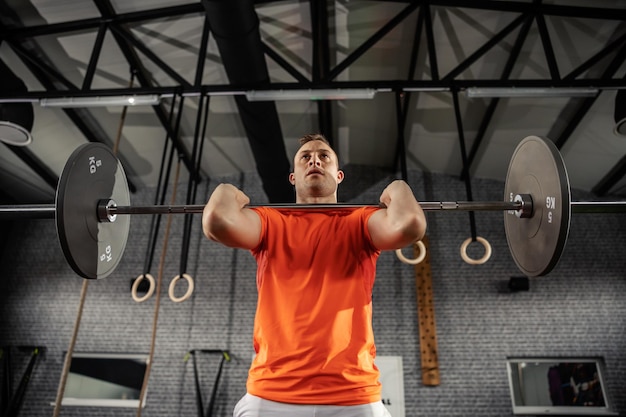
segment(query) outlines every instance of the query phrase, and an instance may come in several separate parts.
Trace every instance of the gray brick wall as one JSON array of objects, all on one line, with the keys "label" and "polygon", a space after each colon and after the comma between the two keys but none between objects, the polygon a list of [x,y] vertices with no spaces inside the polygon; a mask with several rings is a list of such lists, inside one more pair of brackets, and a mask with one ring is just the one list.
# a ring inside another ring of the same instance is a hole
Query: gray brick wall
[{"label": "gray brick wall", "polygon": [[[459,246],[470,234],[468,213],[427,213],[441,376],[441,386],[428,388],[421,384],[416,298],[413,268],[398,261],[392,252],[381,254],[374,294],[374,324],[379,355],[401,355],[404,361],[406,416],[511,416],[505,361],[509,355],[604,356],[607,366],[607,386],[619,411],[626,414],[626,362],[625,337],[626,303],[626,260],[623,247],[626,234],[626,215],[574,215],[569,239],[561,262],[548,277],[532,278],[528,292],[511,293],[505,290],[510,277],[520,275],[509,253],[501,213],[476,212],[477,232],[493,245],[492,260],[481,266],[466,265],[459,256]],[[167,296],[167,285],[179,271],[183,216],[175,216],[168,246],[153,367],[144,416],[197,415],[191,362],[184,362],[185,353],[192,349],[227,349],[233,360],[225,366],[214,416],[228,416],[245,389],[246,372],[252,354],[251,333],[256,299],[253,258],[245,251],[228,249],[202,238],[199,216],[195,216],[187,272],[197,281],[193,297],[184,303],[172,303]],[[48,349],[34,372],[21,415],[33,417],[50,416],[63,364],[63,352],[68,348],[78,304],[82,282],[67,265],[57,242],[54,222],[47,220],[15,222],[3,255],[0,276],[0,345],[45,345]],[[130,279],[142,274],[150,226],[150,216],[133,216],[125,255],[112,277],[90,283],[75,351],[148,352],[156,298],[141,304],[134,303],[129,292]],[[341,201],[374,204],[385,185],[392,179],[387,173],[369,168],[346,167],[347,177],[339,192]],[[465,187],[457,178],[411,172],[408,180],[420,200],[465,200]],[[503,185],[497,181],[473,180],[474,200],[502,200]],[[255,203],[267,203],[256,174],[219,179],[241,185]],[[135,410],[64,407],[61,416],[133,416]],[[131,196],[134,204],[152,204],[154,190],[146,190]],[[26,364],[27,356],[14,356],[14,387]],[[209,393],[215,363],[204,365],[205,401]],[[162,245],[159,241],[150,272],[157,278]],[[199,191],[201,203],[217,184],[215,180]],[[578,191],[574,196],[578,201],[592,198]],[[179,189],[181,200],[186,193]]]}]

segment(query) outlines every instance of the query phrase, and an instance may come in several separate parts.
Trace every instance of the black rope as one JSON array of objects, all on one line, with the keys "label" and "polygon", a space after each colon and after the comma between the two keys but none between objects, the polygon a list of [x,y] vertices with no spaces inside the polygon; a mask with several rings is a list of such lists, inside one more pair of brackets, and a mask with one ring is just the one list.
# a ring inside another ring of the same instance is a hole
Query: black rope
[{"label": "black rope", "polygon": [[[223,369],[224,364],[226,361],[230,361],[230,355],[228,351],[215,349],[206,349],[202,350],[192,350],[187,353],[192,356],[194,375],[194,381],[196,393],[196,402],[198,410],[198,417],[211,417],[212,415],[215,402],[217,395],[219,383]],[[199,371],[196,358],[196,353],[204,353],[211,354],[218,353],[222,355],[218,368],[207,408],[205,410],[203,405]]]},{"label": "black rope", "polygon": [[202,399],[200,382],[199,371],[197,364],[196,354],[192,351],[191,353],[193,362],[194,374],[194,379],[196,394],[196,401],[198,413],[198,416],[202,417],[204,414],[203,402]]},{"label": "black rope", "polygon": [[396,91],[395,94],[396,114],[397,136],[397,141],[400,157],[400,163],[402,178],[405,182],[408,182],[408,173],[406,159],[405,130],[404,128],[406,119],[403,109],[402,101],[404,97],[402,92]]},{"label": "black rope", "polygon": [[217,374],[214,383],[213,388],[210,399],[205,416],[203,417],[212,417],[214,405],[217,394],[218,387],[222,372],[225,360],[229,358],[227,352],[223,351]]},{"label": "black rope", "polygon": [[[463,171],[462,175],[464,179],[467,197],[468,201],[473,201],[470,175],[469,174],[469,167],[465,142],[462,122],[458,97],[458,91],[455,87],[452,91],[455,115],[461,152],[463,167]],[[471,233],[472,242],[475,242],[477,234],[474,211],[469,211],[468,214],[469,214]]]},{"label": "black rope", "polygon": [[[154,205],[163,204],[166,198],[167,190],[173,162],[174,148],[173,143],[170,149],[169,146],[170,144],[169,137],[170,129],[167,129],[166,137],[164,143],[159,176],[157,184],[157,189],[155,196]],[[152,217],[149,241],[144,266],[144,274],[149,273],[153,261],[162,217],[160,214]],[[178,134],[184,99],[182,96],[179,104],[175,128],[173,134]],[[169,124],[172,121],[176,102],[176,96],[175,95],[170,109],[169,120]],[[169,157],[167,155],[169,147]],[[164,170],[167,165],[167,171]]]},{"label": "black rope", "polygon": [[0,391],[0,415],[4,415],[5,411],[7,410],[11,395],[12,391],[12,374],[10,364],[10,347],[2,347],[0,350],[0,356],[3,361],[3,374],[2,387]]},{"label": "black rope", "polygon": [[[194,204],[196,200],[203,150],[205,139],[206,128],[208,120],[208,115],[210,100],[210,96],[207,96],[205,101],[204,95],[202,95],[199,103],[198,114],[194,136],[194,144],[192,154],[192,158],[194,162],[194,172],[190,174],[188,186],[186,204]],[[189,251],[191,231],[192,231],[193,217],[191,214],[186,214],[184,219],[183,234],[183,238],[181,251],[180,272],[181,277],[186,271]],[[202,124],[202,132],[200,133],[200,124]]]},{"label": "black rope", "polygon": [[39,347],[30,347],[31,351],[31,356],[27,367],[22,377],[14,395],[8,403],[6,408],[3,412],[2,417],[17,417],[23,404],[25,395],[38,358],[45,348]]}]

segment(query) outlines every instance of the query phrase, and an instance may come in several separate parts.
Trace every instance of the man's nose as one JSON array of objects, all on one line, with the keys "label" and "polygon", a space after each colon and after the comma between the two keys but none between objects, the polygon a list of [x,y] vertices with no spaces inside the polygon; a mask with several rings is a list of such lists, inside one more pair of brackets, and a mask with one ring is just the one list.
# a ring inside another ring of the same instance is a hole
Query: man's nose
[{"label": "man's nose", "polygon": [[321,166],[321,160],[316,156],[315,156],[309,160],[309,163],[312,167],[313,165],[317,166]]}]

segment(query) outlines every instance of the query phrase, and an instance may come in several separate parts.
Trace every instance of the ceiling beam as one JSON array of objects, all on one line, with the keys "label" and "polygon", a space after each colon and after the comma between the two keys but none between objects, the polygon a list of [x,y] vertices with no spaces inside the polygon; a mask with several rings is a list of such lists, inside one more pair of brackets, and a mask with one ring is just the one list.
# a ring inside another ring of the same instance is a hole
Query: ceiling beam
[{"label": "ceiling beam", "polygon": [[12,49],[32,71],[35,67],[40,73],[40,75],[45,77],[49,82],[50,88],[47,90],[55,90],[65,86],[65,89],[72,91],[78,91],[78,87],[71,82],[58,71],[46,63],[41,58],[37,57],[29,50],[20,43],[10,38],[7,43]]},{"label": "ceiling beam", "polygon": [[[261,41],[259,49],[291,74],[297,82],[290,83],[273,83],[243,78],[231,81],[230,85],[202,85],[202,71],[209,27],[206,22],[203,37],[204,47],[199,55],[195,81],[191,84],[165,63],[132,34],[129,26],[152,20],[205,13],[210,0],[178,6],[159,8],[136,12],[116,14],[110,0],[94,0],[102,15],[98,18],[84,19],[56,24],[29,27],[0,28],[0,39],[9,40],[20,57],[45,73],[50,87],[43,92],[32,91],[24,95],[33,99],[63,96],[135,94],[156,91],[160,94],[179,94],[232,92],[239,103],[245,100],[239,95],[250,89],[273,89],[296,90],[307,88],[372,88],[389,90],[396,94],[404,88],[438,88],[449,91],[461,91],[468,87],[593,87],[601,89],[612,89],[626,86],[625,80],[615,78],[616,67],[612,74],[606,72],[599,78],[577,78],[619,48],[623,51],[626,35],[620,36],[564,77],[559,74],[559,66],[549,36],[544,16],[572,17],[585,19],[626,20],[626,10],[551,5],[540,2],[477,0],[470,2],[462,0],[440,0],[406,1],[407,6],[336,66],[331,68],[328,39],[329,4],[326,0],[318,2],[310,1],[314,48],[313,67],[313,80],[309,80],[271,48]],[[352,82],[339,82],[333,80],[408,16],[420,8],[421,24],[425,25],[432,80],[413,80],[414,69],[405,80],[367,80]],[[440,80],[430,13],[435,11],[437,7],[481,9],[515,13],[520,15]],[[459,80],[454,79],[519,26],[524,18],[528,26],[535,18],[550,74],[550,78],[533,80],[508,80],[517,55],[511,52],[501,79]],[[47,63],[35,57],[22,45],[22,41],[38,36],[98,30],[94,48],[81,91]],[[121,50],[140,80],[142,87],[123,89],[91,89],[101,42],[110,27]],[[173,85],[161,87],[154,86],[135,49],[144,54],[173,79]],[[468,172],[490,123],[498,101],[494,99],[490,103],[468,157]],[[583,101],[572,121],[556,141],[562,146],[594,102],[594,98]],[[321,126],[333,140],[331,102],[320,101],[317,108]],[[192,172],[190,156],[177,135],[171,138],[183,155],[188,169]],[[154,106],[157,117],[170,134],[172,129],[161,106]],[[402,104],[407,110],[411,92],[407,92]],[[267,2],[249,0],[253,7]],[[398,115],[406,120],[406,110]],[[71,118],[80,118],[75,114]]]},{"label": "ceiling beam", "polygon": [[142,42],[135,37],[129,29],[114,24],[110,26],[113,32],[142,53],[165,73],[173,79],[176,83],[184,88],[191,87],[191,83],[183,78],[179,73],[174,70],[162,60]]},{"label": "ceiling beam", "polygon": [[[312,76],[313,82],[326,81],[333,78],[330,73],[331,61],[330,54],[328,16],[328,0],[309,1],[310,9],[313,46],[312,49]],[[324,135],[333,148],[337,149],[333,124],[332,106],[330,101],[317,101],[318,131]]]},{"label": "ceiling beam", "polygon": [[[219,0],[201,0],[212,34],[217,44],[224,68],[231,83],[249,83],[253,85],[268,85],[270,81],[259,29],[259,20],[252,0],[227,1]],[[254,157],[257,171],[261,179],[265,193],[271,203],[294,202],[293,188],[287,180],[290,170],[290,162],[287,156],[283,135],[275,102],[249,102],[243,95],[236,95],[234,99]]]},{"label": "ceiling beam", "polygon": [[521,14],[510,23],[503,29],[490,39],[467,58],[464,60],[446,75],[441,79],[446,80],[451,80],[461,74],[480,58],[484,56],[489,51],[517,28],[525,21],[527,20],[527,15]]},{"label": "ceiling beam", "polygon": [[[54,90],[60,79],[66,81],[61,84],[69,83],[73,91],[77,88],[63,77],[56,75],[56,71],[52,69],[35,56],[31,51],[20,45],[15,48],[14,42],[9,42],[9,46],[14,49],[19,57],[28,59],[23,59],[24,64],[44,87],[48,89]],[[40,159],[29,149],[23,148],[9,147],[12,151],[48,184],[56,189],[60,177],[54,172]],[[96,134],[92,127],[99,124],[94,120],[91,126],[85,121],[91,119],[90,114],[82,113],[81,115],[80,109],[63,109],[64,113],[70,118],[88,141],[95,142],[102,142],[101,135]],[[129,190],[134,192],[136,188],[133,182],[128,180]],[[132,172],[131,168],[127,168],[128,172]],[[130,166],[126,162],[125,166]]]},{"label": "ceiling beam", "polygon": [[177,86],[141,86],[118,88],[109,88],[71,91],[52,89],[17,94],[0,92],[0,98],[6,102],[13,100],[38,102],[40,98],[56,98],[63,97],[67,98],[153,94],[167,96],[179,95],[188,96],[197,96],[198,94],[243,96],[248,91],[287,90],[298,91],[314,89],[362,89],[369,88],[377,90],[382,93],[405,89],[431,91],[449,91],[454,88],[461,90],[473,87],[502,88],[593,88],[600,90],[613,90],[626,87],[626,81],[615,76],[603,78],[596,77],[583,79],[554,81],[547,79],[517,79],[443,80],[436,81],[428,80],[387,80],[329,81],[311,82],[305,85],[298,82],[264,83],[256,84],[248,82],[219,85],[206,85],[184,88]]},{"label": "ceiling beam", "polygon": [[429,61],[430,65],[431,77],[432,80],[436,81],[440,80],[437,60],[437,56],[434,38],[433,29],[433,25],[430,5],[427,3],[423,6],[424,10],[424,26],[425,30]]},{"label": "ceiling beam", "polygon": [[592,189],[593,193],[599,196],[604,196],[608,194],[611,190],[620,180],[626,176],[626,156],[623,156],[618,162]]},{"label": "ceiling beam", "polygon": [[287,61],[271,47],[266,43],[262,41],[263,52],[282,68],[287,72],[298,82],[304,85],[310,84],[311,80],[310,80]]},{"label": "ceiling beam", "polygon": [[[408,174],[407,169],[406,140],[405,136],[406,126],[412,95],[411,91],[403,92],[397,90],[395,94],[396,104],[397,130],[397,137],[393,171],[397,171],[399,163],[404,180]],[[419,47],[421,43],[421,35],[423,30],[425,17],[424,8],[420,8],[417,16],[411,51],[407,76],[407,80],[414,80],[417,66],[417,61],[419,54]]]},{"label": "ceiling beam", "polygon": [[560,75],[557,62],[552,45],[549,34],[544,15],[541,13],[537,13],[535,18],[538,28],[540,39],[542,43],[543,48],[546,60],[551,77],[554,80],[558,80],[561,78]]},{"label": "ceiling beam", "polygon": [[97,66],[98,61],[102,48],[106,34],[108,29],[108,25],[106,23],[102,23],[98,29],[96,38],[85,76],[83,80],[82,89],[87,91],[91,86],[95,73]]},{"label": "ceiling beam", "polygon": [[6,147],[10,150],[28,166],[47,184],[54,190],[56,190],[59,179],[58,175],[54,172],[38,157],[27,147],[8,146]]},{"label": "ceiling beam", "polygon": [[[131,46],[129,40],[120,33],[123,31],[113,29],[111,32],[117,44],[129,65],[142,86],[152,86],[153,83],[148,70],[144,66],[136,52]],[[167,113],[162,104],[157,106],[152,106],[157,117],[161,124],[168,133],[168,137],[171,139],[190,175],[194,175],[195,171],[193,161],[180,136],[179,132],[174,132],[168,121]],[[109,0],[94,0],[95,3],[103,18],[112,21],[109,25],[112,28],[117,28],[117,23],[111,23],[115,20],[116,14],[114,8]]]},{"label": "ceiling beam", "polygon": [[573,80],[575,79],[590,69],[595,65],[603,60],[607,56],[618,48],[623,46],[626,42],[626,33],[613,40],[601,50],[595,54],[564,77],[564,80]]},{"label": "ceiling beam", "polygon": [[[461,171],[460,178],[465,181],[471,173],[471,167],[482,144],[500,99],[498,98],[491,98],[482,119],[475,137],[472,143],[469,154],[467,156],[467,167]],[[517,61],[521,52],[523,45],[527,38],[533,19],[531,15],[524,15],[524,21],[518,33],[514,44],[505,64],[501,76],[501,80],[508,80]]]},{"label": "ceiling beam", "polygon": [[[600,93],[600,92],[594,97],[590,97],[582,100],[578,109],[571,118],[569,123],[563,131],[554,141],[558,148],[561,149],[565,144],[584,117],[597,99]],[[615,56],[604,71],[601,77],[603,79],[613,77],[623,64],[626,58],[626,43]]]},{"label": "ceiling beam", "polygon": [[193,86],[198,87],[202,85],[203,77],[208,45],[210,32],[210,26],[207,16],[204,16],[202,36],[197,58],[196,71]]},{"label": "ceiling beam", "polygon": [[369,38],[365,41],[351,53],[340,63],[333,68],[328,75],[328,80],[333,80],[342,72],[359,58],[381,39],[408,17],[419,5],[417,2],[413,4],[410,4],[401,11]]},{"label": "ceiling beam", "polygon": [[433,6],[490,10],[497,11],[523,13],[540,13],[544,15],[563,17],[570,17],[594,19],[617,20],[626,20],[626,9],[620,8],[608,8],[560,5],[549,4],[535,1],[531,2],[491,0],[474,0],[470,1],[462,0],[406,0],[407,3],[421,3],[426,2]]},{"label": "ceiling beam", "polygon": [[[76,109],[64,108],[63,111],[88,141],[103,143],[106,135],[102,134],[103,130],[97,121],[93,118],[89,112],[83,109]],[[42,85],[49,90],[56,90],[55,79],[50,77],[51,74],[45,70],[46,65],[40,62],[37,64],[39,60],[33,57],[30,52],[24,49],[23,52],[29,55],[30,59],[23,61],[26,66]],[[23,156],[25,161],[49,184],[52,180],[48,172],[49,168],[41,161],[25,153],[17,152],[18,156]],[[132,168],[122,156],[118,155],[126,167],[127,173],[132,175]],[[132,181],[128,179],[129,190],[133,192],[137,189]],[[55,189],[59,179],[55,174],[54,185]],[[112,147],[112,143],[108,143],[109,146]],[[80,91],[74,89],[71,91]],[[22,54],[17,55],[22,56]]]},{"label": "ceiling beam", "polygon": [[152,20],[181,16],[195,13],[199,14],[203,12],[203,9],[199,2],[184,5],[158,8],[142,11],[119,14],[115,14],[108,17],[97,17],[52,24],[41,25],[26,27],[4,28],[0,29],[0,38],[17,39],[29,38],[38,36],[59,34],[71,32],[90,31],[98,29],[102,23],[117,24],[117,25],[137,23]]}]

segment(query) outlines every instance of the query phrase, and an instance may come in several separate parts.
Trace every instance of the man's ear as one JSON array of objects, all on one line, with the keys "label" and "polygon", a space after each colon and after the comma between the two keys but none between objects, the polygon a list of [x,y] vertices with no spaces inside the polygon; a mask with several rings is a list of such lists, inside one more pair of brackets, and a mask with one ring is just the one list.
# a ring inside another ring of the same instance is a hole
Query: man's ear
[{"label": "man's ear", "polygon": [[343,181],[344,177],[344,172],[342,170],[338,170],[337,175],[337,183],[341,183]]},{"label": "man's ear", "polygon": [[294,173],[290,173],[289,176],[289,182],[293,185],[295,185],[295,177]]}]

